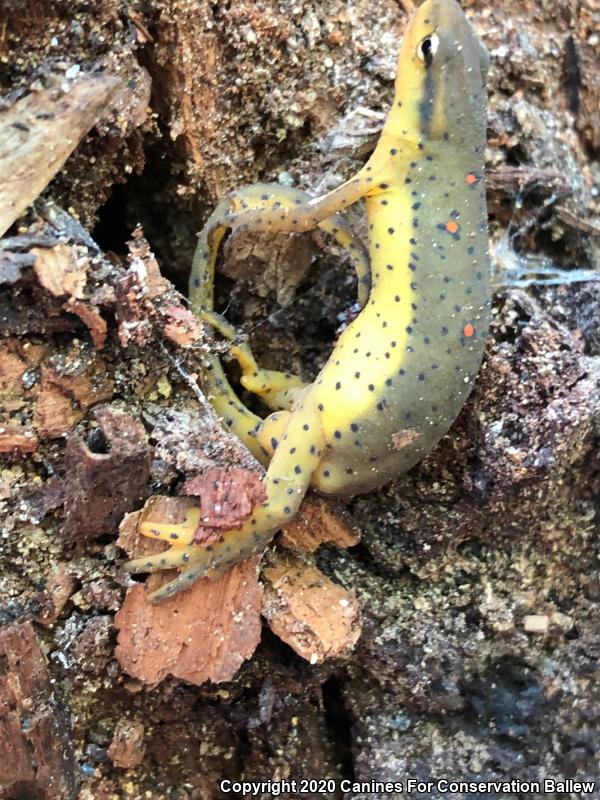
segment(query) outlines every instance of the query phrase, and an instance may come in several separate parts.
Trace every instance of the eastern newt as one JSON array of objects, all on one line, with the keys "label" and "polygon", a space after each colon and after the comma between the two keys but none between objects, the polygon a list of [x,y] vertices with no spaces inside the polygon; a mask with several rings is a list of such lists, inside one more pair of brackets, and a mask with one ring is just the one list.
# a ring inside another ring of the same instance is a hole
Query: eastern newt
[{"label": "eastern newt", "polygon": [[[201,511],[194,508],[182,526],[144,522],[142,534],[170,542],[169,551],[129,562],[126,568],[135,573],[178,567],[182,574],[155,594],[155,600],[171,595],[205,574],[213,576],[252,553],[262,551],[277,531],[295,515],[309,486],[323,493],[349,497],[378,487],[419,462],[446,433],[468,397],[481,363],[489,321],[491,297],[484,176],[487,54],[456,0],[426,0],[410,20],[399,54],[394,99],[376,148],[357,175],[322,197],[311,198],[304,193],[272,185],[258,185],[233,193],[217,207],[200,236],[190,280],[191,307],[232,341],[232,350],[242,366],[242,385],[260,395],[275,412],[263,420],[249,411],[234,393],[216,356],[210,357],[203,384],[218,413],[268,467],[264,479],[266,498],[238,529],[225,532],[217,543],[207,548],[193,542]],[[214,267],[220,242],[228,231],[303,232],[319,226],[330,232],[354,254],[362,310],[340,336],[328,360],[314,382],[308,385],[295,375],[259,369],[248,346],[235,345],[235,330],[212,310]],[[368,257],[338,212],[364,197],[369,230]]]}]

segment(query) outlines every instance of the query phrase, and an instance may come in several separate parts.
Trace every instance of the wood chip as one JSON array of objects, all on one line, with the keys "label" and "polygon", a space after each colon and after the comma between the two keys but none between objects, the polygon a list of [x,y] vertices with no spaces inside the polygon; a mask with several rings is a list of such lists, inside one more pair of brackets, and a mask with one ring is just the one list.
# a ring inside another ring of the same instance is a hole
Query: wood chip
[{"label": "wood chip", "polygon": [[299,655],[312,664],[322,663],[327,659],[349,655],[360,636],[361,628],[359,605],[355,596],[330,580],[317,569],[290,555],[283,556],[275,554],[262,572],[264,593],[263,614],[274,633],[291,647]]},{"label": "wood chip", "polygon": [[107,751],[107,755],[114,765],[121,768],[128,769],[138,766],[143,760],[145,750],[144,743],[144,726],[140,723],[128,719],[124,717],[119,720],[114,730],[112,739]]},{"label": "wood chip", "polygon": [[285,547],[301,553],[308,553],[313,552],[322,544],[327,542],[341,548],[346,548],[354,546],[360,541],[360,532],[347,513],[336,507],[335,503],[330,500],[310,494],[304,500],[298,513],[292,521],[284,527],[281,534],[280,541]]},{"label": "wood chip", "polygon": [[82,299],[84,295],[83,291],[87,280],[87,270],[89,263],[88,258],[81,258],[78,253],[78,248],[68,244],[60,244],[51,248],[32,248],[30,252],[35,256],[34,271],[41,285],[51,294],[55,297],[61,297],[68,295],[76,299]]},{"label": "wood chip", "polygon": [[34,433],[25,429],[12,427],[7,427],[0,425],[0,453],[5,453],[22,454],[35,452],[38,446],[39,442]]},{"label": "wood chip", "polygon": [[79,317],[89,330],[95,349],[102,349],[106,343],[107,331],[107,324],[94,305],[76,300],[69,300],[63,307],[67,312],[72,313]]},{"label": "wood chip", "polygon": [[68,431],[85,416],[86,411],[95,404],[109,400],[113,395],[114,383],[108,373],[108,368],[102,360],[92,355],[82,371],[78,374],[59,374],[48,364],[42,364],[39,394],[34,411],[34,426],[40,438],[55,438]]},{"label": "wood chip", "polygon": [[[253,557],[237,564],[214,582],[205,579],[196,582],[188,589],[158,604],[151,603],[150,594],[176,575],[175,570],[151,575],[145,585],[137,584],[129,589],[123,606],[116,616],[115,625],[118,631],[117,659],[127,673],[145,683],[155,685],[169,675],[199,686],[209,680],[215,683],[231,680],[245,660],[252,655],[260,639],[261,626],[260,615],[261,595],[257,577],[258,557]],[[143,511],[126,516],[122,524],[118,544],[134,557],[164,549],[164,543],[137,536],[138,523],[147,518],[182,522],[187,510],[198,502],[192,498],[152,497]]]},{"label": "wood chip", "polygon": [[120,84],[118,79],[105,74],[89,75],[71,85],[61,80],[53,87],[28,94],[0,112],[0,237],[35,199],[57,173],[84,136],[105,111],[108,100]]}]

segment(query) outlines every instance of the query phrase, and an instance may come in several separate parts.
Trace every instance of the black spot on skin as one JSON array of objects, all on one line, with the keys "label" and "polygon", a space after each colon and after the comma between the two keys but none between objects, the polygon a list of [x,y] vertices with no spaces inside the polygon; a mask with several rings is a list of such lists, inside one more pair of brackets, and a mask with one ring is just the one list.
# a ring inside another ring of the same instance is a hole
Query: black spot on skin
[{"label": "black spot on skin", "polygon": [[340,390],[341,388],[341,382],[337,381],[339,382],[336,382],[335,387],[336,390]]},{"label": "black spot on skin", "polygon": [[395,156],[397,153],[397,149],[395,148],[391,148],[389,152],[390,152],[390,155]]},{"label": "black spot on skin", "polygon": [[284,513],[286,514],[290,514],[291,512],[291,508],[289,506],[285,506],[284,509]]},{"label": "black spot on skin", "polygon": [[418,377],[418,380],[422,382],[423,381],[425,380],[425,376],[424,373],[419,373],[417,377]]},{"label": "black spot on skin", "polygon": [[303,430],[308,431],[309,429],[309,425],[305,423],[304,425],[303,423]]},{"label": "black spot on skin", "polygon": [[475,250],[474,245],[473,247],[472,245],[467,248],[467,253],[472,256]]},{"label": "black spot on skin", "polygon": [[194,285],[197,289],[199,287],[201,282],[199,278],[195,278],[194,281]]},{"label": "black spot on skin", "polygon": [[340,438],[341,440],[342,435],[341,431],[337,430],[334,433],[334,437],[339,440]]},{"label": "black spot on skin", "polygon": [[350,425],[350,429],[354,432],[356,432],[359,430],[359,426],[355,423],[351,423]]},{"label": "black spot on skin", "polygon": [[406,184],[410,184],[412,183],[412,179],[408,177],[404,180],[405,185]]},{"label": "black spot on skin", "polygon": [[318,409],[319,411],[323,411],[324,409],[324,405],[321,403],[318,404]]},{"label": "black spot on skin", "polygon": [[353,469],[349,467],[346,468],[346,473],[350,475],[354,474],[353,473]]},{"label": "black spot on skin", "polygon": [[296,465],[294,468],[294,472],[297,474],[301,474],[302,470],[301,466],[300,465]]},{"label": "black spot on skin", "polygon": [[272,437],[271,440],[270,439],[272,449],[275,450],[278,446],[278,440],[274,437]]},{"label": "black spot on skin", "polygon": [[393,271],[394,268],[393,265],[389,264],[387,264],[386,267],[387,270],[392,271]]},{"label": "black spot on skin", "polygon": [[368,386],[368,390],[372,392],[376,389],[375,388],[373,384],[369,384]]},{"label": "black spot on skin", "polygon": [[385,382],[386,386],[391,387],[393,384],[393,382],[391,378],[387,378]]},{"label": "black spot on skin", "polygon": [[359,373],[358,371],[354,373],[354,377],[357,379],[360,378],[360,371]]},{"label": "black spot on skin", "polygon": [[325,477],[329,477],[330,475],[330,471],[328,470],[323,470],[323,476]]},{"label": "black spot on skin", "polygon": [[291,447],[293,448],[290,448],[289,452],[290,454],[294,454],[296,451],[296,447]]},{"label": "black spot on skin", "polygon": [[386,230],[388,230],[388,234],[393,235],[395,233],[395,229],[392,227],[390,227]]},{"label": "black spot on skin", "polygon": [[394,301],[398,303],[400,302],[400,296],[396,295],[395,294]]},{"label": "black spot on skin", "polygon": [[416,202],[411,206],[412,210],[417,210],[421,207],[421,203],[420,202]]}]

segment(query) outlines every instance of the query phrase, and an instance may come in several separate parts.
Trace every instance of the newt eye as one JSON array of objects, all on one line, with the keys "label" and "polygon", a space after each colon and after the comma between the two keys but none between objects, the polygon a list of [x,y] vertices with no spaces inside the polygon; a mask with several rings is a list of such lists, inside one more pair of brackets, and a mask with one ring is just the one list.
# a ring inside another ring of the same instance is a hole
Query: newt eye
[{"label": "newt eye", "polygon": [[428,68],[431,65],[433,58],[439,47],[440,42],[439,37],[434,32],[425,36],[417,46],[416,50],[418,58],[425,63]]}]

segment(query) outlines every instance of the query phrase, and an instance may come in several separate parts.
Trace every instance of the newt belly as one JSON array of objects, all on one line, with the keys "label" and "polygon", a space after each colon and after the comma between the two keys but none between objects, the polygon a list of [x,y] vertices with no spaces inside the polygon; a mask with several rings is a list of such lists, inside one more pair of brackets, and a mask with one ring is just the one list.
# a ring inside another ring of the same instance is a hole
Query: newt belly
[{"label": "newt belly", "polygon": [[[201,575],[214,575],[249,554],[263,549],[278,529],[295,514],[309,485],[324,493],[349,496],[380,486],[423,459],[449,428],[468,397],[481,362],[488,327],[491,295],[485,196],[483,176],[486,121],[485,79],[488,57],[456,0],[426,0],[409,23],[399,57],[394,100],[375,151],[357,175],[322,198],[277,186],[259,185],[234,192],[220,204],[201,233],[190,280],[190,297],[193,309],[232,341],[232,351],[242,366],[242,385],[261,396],[274,412],[263,421],[248,410],[234,393],[216,357],[211,357],[202,383],[219,415],[266,466],[266,499],[237,530],[228,531],[209,549],[193,543],[200,512],[193,512],[183,526],[144,523],[142,533],[172,543],[169,552],[128,563],[130,571],[151,571],[173,566],[181,567],[181,575],[157,593],[157,599],[170,595]],[[312,384],[304,384],[300,377],[259,368],[248,346],[235,344],[235,332],[212,308],[214,268],[219,244],[227,231],[304,231],[320,226],[351,252],[359,280],[360,315],[342,332],[325,366]],[[368,256],[339,212],[364,197],[369,226]]]}]

